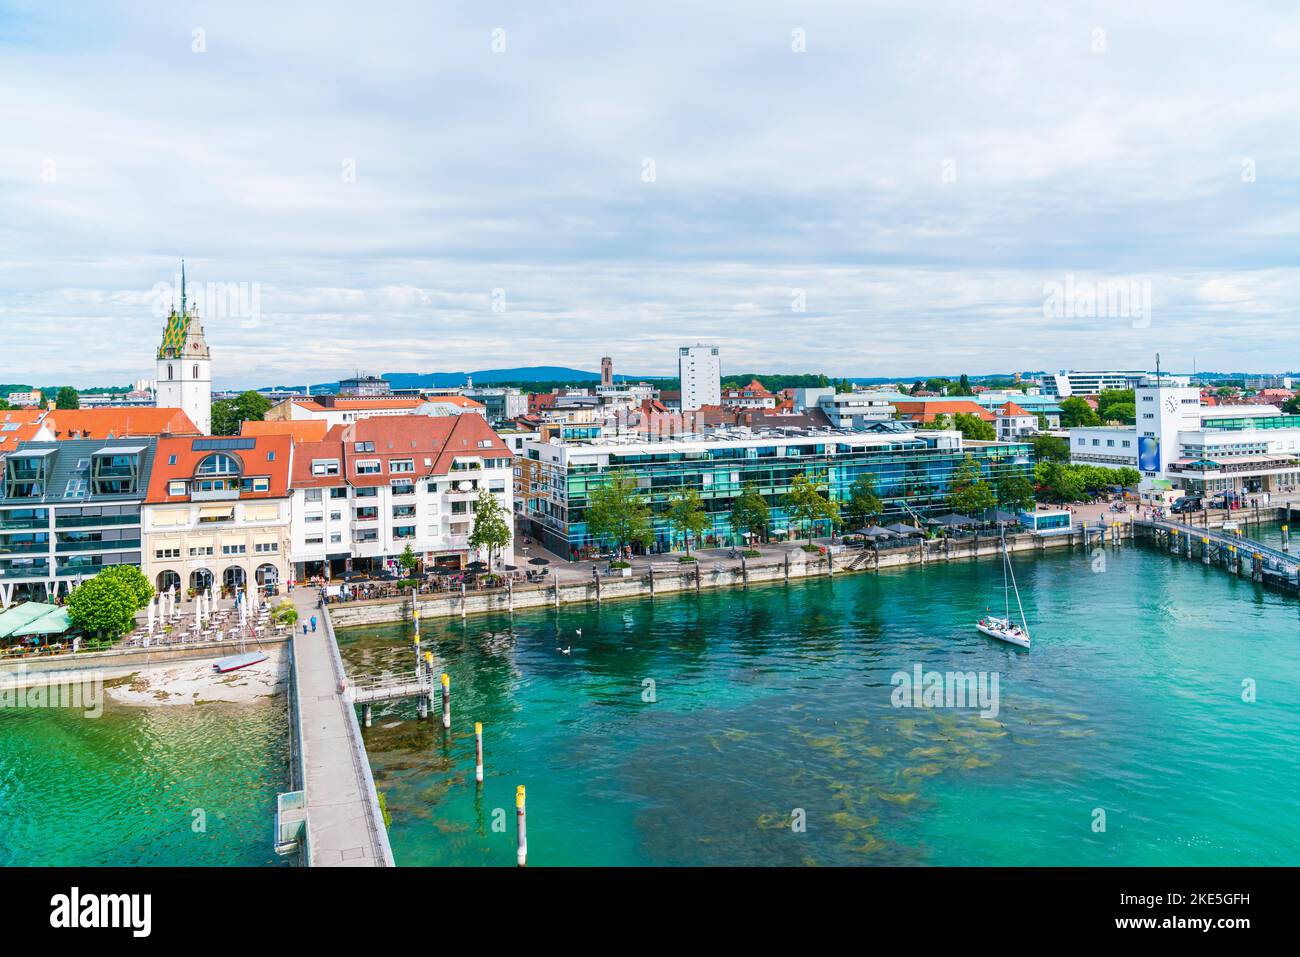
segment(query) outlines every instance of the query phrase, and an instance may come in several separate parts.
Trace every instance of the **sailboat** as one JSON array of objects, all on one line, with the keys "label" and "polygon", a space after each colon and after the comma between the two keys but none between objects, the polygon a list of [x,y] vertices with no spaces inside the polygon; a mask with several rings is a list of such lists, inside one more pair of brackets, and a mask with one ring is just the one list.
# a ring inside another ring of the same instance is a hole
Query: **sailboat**
[{"label": "sailboat", "polygon": [[[1018,590],[1015,581],[1008,548],[1005,539],[1005,530],[1002,537],[1005,612],[1003,617],[987,615],[977,623],[977,629],[984,634],[1002,641],[1028,649],[1030,645],[1030,638]],[[1015,592],[1020,618],[1020,624],[1016,624],[1010,616],[1009,599],[1011,590]]]}]

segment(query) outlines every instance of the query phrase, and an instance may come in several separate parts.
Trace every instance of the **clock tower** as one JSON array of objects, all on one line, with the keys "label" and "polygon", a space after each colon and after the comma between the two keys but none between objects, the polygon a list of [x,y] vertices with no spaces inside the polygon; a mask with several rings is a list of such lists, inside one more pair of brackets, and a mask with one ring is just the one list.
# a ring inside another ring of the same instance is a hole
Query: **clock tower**
[{"label": "clock tower", "polygon": [[211,358],[196,308],[188,305],[185,284],[185,270],[182,262],[180,307],[172,309],[167,318],[162,340],[157,355],[155,406],[162,408],[181,408],[205,436],[211,433]]}]

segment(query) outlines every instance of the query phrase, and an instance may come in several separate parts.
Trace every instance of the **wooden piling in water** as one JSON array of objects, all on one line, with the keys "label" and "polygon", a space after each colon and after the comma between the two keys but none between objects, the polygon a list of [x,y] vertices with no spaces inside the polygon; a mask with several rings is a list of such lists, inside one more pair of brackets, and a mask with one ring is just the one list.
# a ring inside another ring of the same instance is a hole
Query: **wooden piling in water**
[{"label": "wooden piling in water", "polygon": [[522,867],[526,866],[527,852],[526,825],[526,812],[525,789],[524,785],[518,785],[516,795],[517,819],[517,866]]},{"label": "wooden piling in water", "polygon": [[745,587],[747,587],[749,580],[749,576],[746,557],[743,551],[741,553],[741,563],[742,581]]},{"label": "wooden piling in water", "polygon": [[649,591],[652,598],[655,593],[655,586],[654,569],[653,564],[648,566],[648,573]]},{"label": "wooden piling in water", "polygon": [[433,657],[431,652],[425,652],[424,657],[424,674],[428,680],[427,709],[428,713],[432,713],[434,705],[434,688],[432,680],[433,670]]},{"label": "wooden piling in water", "polygon": [[450,676],[444,672],[441,676],[442,696],[442,717],[444,729],[450,729],[451,721]]},{"label": "wooden piling in water", "polygon": [[368,728],[372,726],[372,705],[366,702],[363,706],[363,722],[365,727]]},{"label": "wooden piling in water", "polygon": [[483,738],[482,723],[477,721],[475,724],[476,748],[476,761],[475,776],[477,784],[482,784],[484,779]]},{"label": "wooden piling in water", "polygon": [[467,611],[466,605],[467,597],[466,584],[463,579],[461,582],[461,598],[460,609],[462,618],[466,617]]}]

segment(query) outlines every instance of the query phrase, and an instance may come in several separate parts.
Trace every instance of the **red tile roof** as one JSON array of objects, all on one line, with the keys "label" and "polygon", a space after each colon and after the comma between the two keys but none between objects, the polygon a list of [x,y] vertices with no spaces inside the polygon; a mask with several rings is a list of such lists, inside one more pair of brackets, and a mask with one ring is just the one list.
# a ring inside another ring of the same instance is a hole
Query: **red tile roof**
[{"label": "red tile roof", "polygon": [[114,408],[66,410],[53,410],[46,415],[45,423],[57,440],[73,438],[109,438],[174,435],[179,436],[197,436],[202,434],[184,411],[178,408],[126,407]]},{"label": "red tile roof", "polygon": [[973,414],[985,421],[994,422],[996,415],[971,400],[940,400],[938,401],[899,401],[894,403],[900,417],[923,423],[933,422],[938,415]]},{"label": "red tile roof", "polygon": [[278,435],[289,435],[295,443],[310,442],[318,442],[323,441],[329,426],[324,419],[316,420],[244,421],[241,426],[241,436]]},{"label": "red tile roof", "polygon": [[[346,483],[356,486],[385,486],[393,479],[388,465],[392,459],[413,459],[414,472],[399,473],[414,478],[450,474],[453,459],[460,457],[513,458],[511,450],[480,415],[437,416],[413,415],[368,418],[333,427],[321,443],[303,443],[295,450],[294,487],[336,486]],[[312,476],[311,459],[336,458],[340,461],[340,476]],[[382,464],[378,474],[357,474],[357,461],[379,460]],[[372,443],[374,451],[357,451],[357,443]]]},{"label": "red tile roof", "polygon": [[157,445],[146,503],[189,502],[189,495],[173,496],[168,494],[168,485],[171,481],[191,479],[202,460],[213,454],[226,454],[238,460],[242,466],[242,477],[268,477],[269,489],[265,492],[240,491],[240,500],[285,497],[288,493],[293,444],[289,435],[256,437],[254,449],[217,450],[193,448],[197,443],[195,438],[161,438]]},{"label": "red tile roof", "polygon": [[1004,416],[1028,416],[1032,414],[1021,407],[1012,401],[1008,401],[997,409]]}]

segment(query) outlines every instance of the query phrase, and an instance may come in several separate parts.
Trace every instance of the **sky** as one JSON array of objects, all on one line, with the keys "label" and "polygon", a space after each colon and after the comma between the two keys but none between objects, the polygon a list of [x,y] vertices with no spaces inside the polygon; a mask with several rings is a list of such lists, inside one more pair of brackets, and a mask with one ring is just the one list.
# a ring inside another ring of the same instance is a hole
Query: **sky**
[{"label": "sky", "polygon": [[1159,351],[1164,369],[1281,371],[1300,368],[1300,9],[1289,2],[869,2],[441,3],[0,3],[0,382],[93,386],[148,379],[182,257],[213,353],[217,387],[323,382],[354,372],[453,371],[549,364],[596,370],[606,354],[621,374],[674,374],[677,345],[716,343],[727,370],[870,376],[1152,367]]}]

